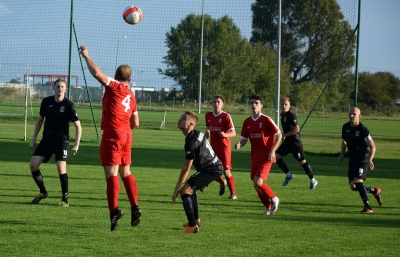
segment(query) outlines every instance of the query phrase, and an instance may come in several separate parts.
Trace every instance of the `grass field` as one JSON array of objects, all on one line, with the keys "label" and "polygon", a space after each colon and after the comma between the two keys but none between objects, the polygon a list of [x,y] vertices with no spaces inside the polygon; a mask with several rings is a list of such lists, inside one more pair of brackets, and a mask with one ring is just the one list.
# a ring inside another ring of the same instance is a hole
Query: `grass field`
[{"label": "grass field", "polygon": [[[308,190],[309,182],[307,177],[291,155],[285,158],[295,177],[288,186],[282,188],[283,174],[275,164],[267,181],[281,201],[277,214],[272,216],[263,215],[264,208],[260,202],[249,178],[250,155],[248,146],[233,152],[232,157],[238,200],[227,200],[228,194],[218,197],[219,185],[213,182],[203,193],[199,193],[199,211],[202,222],[199,234],[184,234],[182,225],[186,220],[181,201],[173,205],[170,199],[184,159],[184,135],[171,125],[165,131],[145,126],[134,131],[132,171],[138,181],[140,206],[143,211],[142,221],[138,227],[130,227],[129,203],[122,184],[119,207],[128,213],[121,221],[119,228],[116,232],[109,232],[109,218],[105,190],[106,186],[103,172],[99,162],[99,142],[82,142],[78,154],[69,158],[68,171],[70,182],[70,208],[57,207],[61,197],[59,178],[53,161],[40,167],[50,196],[38,205],[29,204],[38,191],[29,171],[29,161],[32,154],[27,142],[0,138],[0,193],[1,223],[2,231],[0,241],[1,256],[366,256],[398,256],[400,231],[400,197],[398,193],[400,186],[400,173],[396,170],[400,166],[399,141],[387,139],[380,141],[375,161],[375,170],[369,172],[366,185],[382,187],[383,204],[380,208],[370,194],[370,199],[374,210],[373,214],[360,214],[362,203],[357,193],[347,189],[347,163],[339,163],[336,155],[322,155],[308,154],[307,158],[312,167],[319,184],[315,190]],[[391,134],[389,126],[382,126],[380,130],[373,128],[384,137]],[[1,133],[8,133],[12,127],[5,126]],[[313,147],[305,143],[306,150],[313,152]],[[382,143],[389,148],[389,154],[383,151]],[[84,133],[94,129],[84,126]]]}]

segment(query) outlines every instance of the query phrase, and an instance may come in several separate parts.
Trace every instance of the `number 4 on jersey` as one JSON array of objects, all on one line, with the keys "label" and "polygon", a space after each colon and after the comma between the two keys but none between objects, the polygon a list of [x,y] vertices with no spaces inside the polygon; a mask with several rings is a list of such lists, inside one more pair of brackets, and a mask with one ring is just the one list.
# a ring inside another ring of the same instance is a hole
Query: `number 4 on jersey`
[{"label": "number 4 on jersey", "polygon": [[122,101],[121,103],[124,107],[125,105],[125,110],[123,111],[127,112],[130,108],[130,105],[131,95],[128,94]]}]

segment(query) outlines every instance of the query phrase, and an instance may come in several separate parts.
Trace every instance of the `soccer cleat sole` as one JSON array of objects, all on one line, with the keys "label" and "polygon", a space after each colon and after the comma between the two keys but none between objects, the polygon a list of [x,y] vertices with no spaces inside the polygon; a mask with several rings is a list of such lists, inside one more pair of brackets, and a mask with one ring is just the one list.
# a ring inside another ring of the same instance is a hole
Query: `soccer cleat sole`
[{"label": "soccer cleat sole", "polygon": [[132,211],[131,224],[132,227],[139,225],[141,219],[142,213],[140,209],[136,211]]}]

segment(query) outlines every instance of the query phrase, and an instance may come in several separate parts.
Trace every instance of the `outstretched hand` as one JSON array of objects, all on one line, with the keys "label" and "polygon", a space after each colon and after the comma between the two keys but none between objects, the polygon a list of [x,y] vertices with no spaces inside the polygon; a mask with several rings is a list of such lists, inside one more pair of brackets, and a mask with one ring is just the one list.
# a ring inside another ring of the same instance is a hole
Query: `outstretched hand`
[{"label": "outstretched hand", "polygon": [[84,58],[87,57],[88,57],[88,49],[84,46],[80,46],[79,49],[80,53]]}]

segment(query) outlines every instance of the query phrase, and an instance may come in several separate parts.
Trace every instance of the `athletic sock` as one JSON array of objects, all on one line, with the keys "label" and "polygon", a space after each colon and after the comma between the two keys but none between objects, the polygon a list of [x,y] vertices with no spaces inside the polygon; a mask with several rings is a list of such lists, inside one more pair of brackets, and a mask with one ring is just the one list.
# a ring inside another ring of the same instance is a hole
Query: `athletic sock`
[{"label": "athletic sock", "polygon": [[35,182],[40,190],[40,193],[45,194],[47,194],[47,191],[44,185],[44,183],[42,175],[39,169],[38,170],[34,172],[30,172],[32,173],[32,176]]},{"label": "athletic sock", "polygon": [[226,178],[228,187],[230,191],[231,195],[236,196],[235,185],[234,180],[234,176],[231,176]]},{"label": "athletic sock", "polygon": [[193,208],[194,216],[196,220],[199,219],[198,210],[198,196],[196,192],[194,192],[191,196],[192,204]]},{"label": "athletic sock", "polygon": [[131,207],[137,206],[138,204],[138,189],[136,180],[132,174],[131,174],[122,179],[126,192],[127,196],[128,196]]},{"label": "athletic sock", "polygon": [[110,176],[106,181],[107,185],[107,189],[106,191],[107,195],[108,205],[110,213],[115,209],[118,207],[118,197],[120,190],[120,185],[119,181],[118,176]]},{"label": "athletic sock", "polygon": [[301,165],[305,172],[308,176],[310,180],[314,178],[311,166],[306,162],[305,163]]},{"label": "athletic sock", "polygon": [[268,209],[272,207],[270,200],[270,198],[261,190],[257,190],[258,196],[260,200],[267,209],[268,207]]},{"label": "athletic sock", "polygon": [[181,197],[184,209],[186,215],[188,220],[188,223],[189,227],[193,227],[196,226],[196,221],[194,213],[192,200],[191,195],[187,194],[185,194],[181,196]]},{"label": "athletic sock", "polygon": [[355,185],[359,192],[359,194],[364,204],[364,206],[370,209],[372,209],[369,202],[367,194],[367,191],[366,191],[364,186],[362,182],[358,182],[356,183],[355,184]]},{"label": "athletic sock", "polygon": [[369,193],[374,194],[376,193],[376,188],[370,187],[366,185],[364,185],[365,190]]},{"label": "athletic sock", "polygon": [[67,173],[63,173],[65,174],[59,175],[61,187],[62,193],[62,201],[65,201],[63,202],[68,203],[68,177]]},{"label": "athletic sock", "polygon": [[282,160],[284,159],[278,159],[276,162],[279,168],[286,174],[288,174],[289,170],[286,163]]},{"label": "athletic sock", "polygon": [[214,180],[216,181],[220,184],[222,185],[226,182],[223,181],[225,180],[220,177]]},{"label": "athletic sock", "polygon": [[267,184],[263,183],[260,188],[260,189],[263,193],[263,194],[267,195],[269,199],[273,199],[275,196],[274,192],[272,190]]}]

